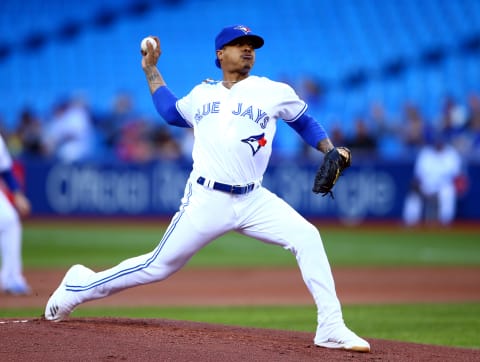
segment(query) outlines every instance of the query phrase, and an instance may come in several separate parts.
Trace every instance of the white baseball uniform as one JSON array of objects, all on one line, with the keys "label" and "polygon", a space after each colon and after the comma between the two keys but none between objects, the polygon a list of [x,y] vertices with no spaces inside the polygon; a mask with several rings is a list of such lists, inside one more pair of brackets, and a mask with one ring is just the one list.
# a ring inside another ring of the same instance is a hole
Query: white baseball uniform
[{"label": "white baseball uniform", "polygon": [[457,195],[455,184],[455,178],[461,174],[462,160],[457,150],[451,144],[445,144],[440,148],[429,145],[423,147],[417,156],[414,167],[414,175],[419,184],[419,190],[421,194],[414,192],[409,192],[406,198],[403,213],[404,222],[409,226],[417,224],[421,221],[423,208],[425,207],[425,200],[428,198],[436,197],[438,210],[435,214],[435,219],[444,225],[448,225],[454,220],[456,211]]},{"label": "white baseball uniform", "polygon": [[[228,89],[219,82],[203,83],[197,86],[185,97],[177,101],[177,110],[194,129],[193,169],[187,182],[179,210],[174,216],[158,246],[150,253],[129,259],[110,269],[87,275],[67,284],[67,290],[75,293],[78,304],[86,301],[104,297],[127,288],[163,280],[184,266],[197,251],[218,237],[232,230],[268,243],[280,246],[290,251],[295,255],[304,280],[318,307],[318,324],[325,333],[343,321],[340,304],[337,298],[331,271],[318,230],[284,201],[260,185],[271,154],[277,119],[293,122],[305,112],[307,106],[288,85],[255,76],[250,76]],[[235,192],[247,192],[238,194],[217,190],[233,187]]]},{"label": "white baseball uniform", "polygon": [[[14,290],[19,287],[25,290],[26,283],[22,273],[21,241],[22,237],[21,223],[17,212],[4,193],[0,189],[0,244],[1,262],[0,281],[2,290]],[[12,165],[12,160],[2,136],[0,134],[0,172],[11,169]]]}]

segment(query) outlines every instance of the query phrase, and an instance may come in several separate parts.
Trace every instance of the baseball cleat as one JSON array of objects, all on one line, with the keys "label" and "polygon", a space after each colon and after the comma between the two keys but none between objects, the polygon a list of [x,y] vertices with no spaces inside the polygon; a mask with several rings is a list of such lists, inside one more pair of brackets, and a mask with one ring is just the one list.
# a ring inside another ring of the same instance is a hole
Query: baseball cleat
[{"label": "baseball cleat", "polygon": [[358,336],[353,332],[346,327],[342,327],[334,331],[331,336],[326,339],[319,339],[316,337],[314,341],[315,345],[320,347],[336,349],[342,349],[350,351],[363,352],[370,352],[370,344],[365,340]]},{"label": "baseball cleat", "polygon": [[69,269],[58,287],[50,297],[46,306],[44,316],[46,320],[57,322],[61,321],[68,317],[70,314],[79,303],[76,297],[75,293],[66,290],[66,284],[79,281],[79,275],[85,275],[95,273],[82,265],[76,264]]}]

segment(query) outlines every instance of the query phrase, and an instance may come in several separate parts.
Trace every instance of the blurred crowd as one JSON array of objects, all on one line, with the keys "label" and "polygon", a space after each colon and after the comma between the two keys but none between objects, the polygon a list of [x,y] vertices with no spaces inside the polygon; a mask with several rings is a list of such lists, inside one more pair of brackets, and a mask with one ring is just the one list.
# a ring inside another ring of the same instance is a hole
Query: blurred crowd
[{"label": "blurred crowd", "polygon": [[155,160],[170,159],[191,158],[191,132],[184,130],[175,130],[159,119],[151,119],[137,111],[130,94],[122,92],[116,96],[109,110],[105,111],[96,111],[91,109],[85,97],[77,96],[58,100],[52,107],[48,115],[42,116],[30,108],[25,108],[18,116],[18,120],[13,128],[1,127],[0,131],[6,140],[13,157],[29,160],[34,159],[53,160],[67,163],[97,161],[136,163],[143,163]]},{"label": "blurred crowd", "polygon": [[[14,127],[8,127],[0,120],[0,130],[14,158],[57,160],[64,162],[103,161],[116,161],[132,163],[143,163],[158,160],[190,160],[193,140],[193,131],[169,126],[159,118],[152,119],[141,114],[136,108],[131,95],[121,91],[106,111],[93,111],[86,100],[80,96],[57,100],[48,115],[41,115],[33,109],[25,108],[19,115]],[[379,102],[370,105],[368,111],[351,119],[339,119],[324,125],[335,145],[344,145],[350,147],[356,159],[366,158],[376,160],[398,158],[413,160],[423,146],[439,135],[448,143],[455,147],[467,162],[480,162],[480,94],[472,93],[465,99],[456,99],[448,96],[439,100],[436,114],[428,118],[422,113],[420,105],[409,102],[404,103],[401,111],[394,115]],[[308,147],[288,126],[279,125],[274,145],[274,159],[282,158],[305,159],[319,157],[317,152]],[[323,124],[322,91],[316,82],[306,81],[296,88],[298,93],[310,105],[310,112]]]},{"label": "blurred crowd", "polygon": [[[418,104],[412,101],[406,101],[396,110],[389,109],[379,101],[366,105],[366,111],[360,112],[349,119],[336,119],[326,127],[329,135],[335,145],[344,145],[351,148],[353,154],[356,159],[387,160],[403,160],[414,161],[423,147],[433,144],[439,137],[445,143],[454,147],[465,161],[465,163],[480,162],[480,93],[471,92],[465,99],[460,99],[447,95],[442,99],[437,100],[434,111],[427,114],[422,109],[422,104]],[[314,111],[317,119],[322,120],[322,113],[326,113],[321,103],[309,102],[315,106]],[[300,93],[308,101],[312,95]],[[301,88],[311,92],[312,86]]]}]

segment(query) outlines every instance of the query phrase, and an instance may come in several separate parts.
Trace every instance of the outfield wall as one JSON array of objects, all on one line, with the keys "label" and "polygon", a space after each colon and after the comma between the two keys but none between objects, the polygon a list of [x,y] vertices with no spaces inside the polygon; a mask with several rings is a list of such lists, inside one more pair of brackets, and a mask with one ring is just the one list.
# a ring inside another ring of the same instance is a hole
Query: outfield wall
[{"label": "outfield wall", "polygon": [[[190,163],[174,162],[157,162],[146,165],[104,164],[89,164],[69,165],[56,163],[24,162],[27,185],[26,191],[33,204],[34,215],[41,216],[61,215],[66,216],[170,216],[177,210],[190,169]],[[285,163],[270,166],[264,178],[264,185],[287,201],[304,215],[308,217],[339,218],[346,222],[357,222],[365,220],[385,220],[400,219],[404,200],[412,174],[412,164],[407,162],[383,164],[379,163],[356,163],[340,179],[335,189],[335,199],[312,194],[311,188],[316,166],[311,164]],[[480,193],[473,181],[480,179],[480,165],[468,167],[469,185],[465,194],[460,197],[458,205],[458,219],[467,220],[480,219],[480,210],[477,206],[480,197]]]}]

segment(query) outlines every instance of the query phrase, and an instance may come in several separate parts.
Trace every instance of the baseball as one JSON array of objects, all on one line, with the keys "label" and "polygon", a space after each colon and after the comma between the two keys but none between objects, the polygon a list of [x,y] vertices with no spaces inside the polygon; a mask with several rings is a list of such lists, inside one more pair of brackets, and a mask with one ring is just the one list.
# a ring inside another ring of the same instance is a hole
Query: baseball
[{"label": "baseball", "polygon": [[152,45],[154,50],[156,49],[157,45],[157,44],[154,38],[152,37],[145,37],[141,42],[141,50],[145,52],[147,52],[148,51],[147,44],[149,41]]}]

